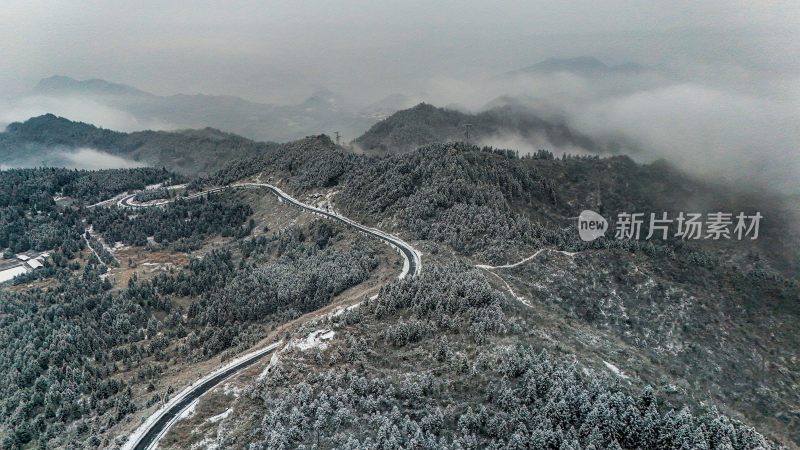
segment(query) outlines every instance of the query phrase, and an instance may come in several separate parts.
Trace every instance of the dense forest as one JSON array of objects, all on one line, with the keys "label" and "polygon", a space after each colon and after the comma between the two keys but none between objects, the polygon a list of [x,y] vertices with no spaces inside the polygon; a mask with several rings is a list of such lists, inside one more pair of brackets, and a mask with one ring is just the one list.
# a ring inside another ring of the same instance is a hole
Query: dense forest
[{"label": "dense forest", "polygon": [[279,151],[258,158],[235,160],[211,175],[194,180],[190,185],[196,189],[206,185],[224,185],[264,172],[277,172],[291,175],[289,182],[293,188],[304,189],[333,186],[345,181],[346,175],[367,160],[336,146],[327,135],[310,136],[310,137],[283,145]]},{"label": "dense forest", "polygon": [[[187,181],[164,169],[85,172],[58,168],[0,171],[0,242],[7,257],[28,249],[52,251],[46,267],[19,278],[14,289],[0,289],[1,443],[10,449],[29,445],[91,447],[114,445],[108,433],[136,412],[166,399],[178,388],[162,381],[162,372],[245,351],[281,324],[329,304],[337,294],[366,280],[378,266],[378,243],[324,221],[300,222],[275,231],[254,224],[252,206],[239,195],[222,193],[148,209],[85,206],[151,184],[189,181],[189,192],[257,176],[277,184],[297,196],[335,191],[334,205],[347,216],[416,241],[427,256],[422,278],[391,283],[378,297],[334,319],[338,339],[328,350],[296,351],[240,400],[260,413],[238,419],[218,435],[222,447],[254,441],[262,447],[410,448],[511,448],[535,441],[546,448],[669,448],[755,448],[771,446],[757,432],[700,403],[716,404],[774,432],[780,423],[789,437],[797,431],[789,417],[770,418],[792,408],[792,374],[796,373],[791,325],[800,313],[793,255],[773,244],[786,225],[778,203],[766,203],[772,226],[747,249],[681,241],[579,240],[571,219],[578,209],[591,208],[610,218],[620,211],[677,211],[715,198],[715,208],[751,211],[755,200],[686,178],[663,163],[640,165],[625,157],[561,157],[543,151],[531,154],[458,143],[428,145],[408,153],[380,157],[356,155],[334,145],[327,136],[312,136],[258,157],[237,161],[212,176]],[[189,254],[188,263],[116,286],[106,273],[124,266],[101,242]],[[619,353],[638,355],[637,379],[620,383],[589,370],[610,334]],[[548,255],[512,270],[490,274],[462,264],[513,262],[541,249],[572,251],[561,259]],[[165,188],[138,194],[139,201],[171,197]],[[217,249],[190,256],[216,236],[226,237]],[[779,342],[780,351],[749,351],[769,341]],[[47,278],[46,287],[23,286],[28,282]],[[533,309],[522,308],[516,295],[527,297]],[[663,387],[675,383],[684,391],[679,396]],[[446,254],[462,263],[439,265]],[[722,370],[737,370],[737,376],[718,377]],[[746,404],[734,400],[744,395],[753,400]],[[758,385],[758,396],[744,386]],[[655,395],[645,384],[659,385]]]},{"label": "dense forest", "polygon": [[232,236],[238,238],[248,235],[253,226],[245,221],[252,213],[252,209],[247,205],[227,197],[222,198],[219,194],[188,200],[178,199],[168,207],[131,210],[119,208],[95,208],[87,215],[87,222],[109,242],[121,242],[129,245],[146,246],[150,237],[155,243],[185,251],[199,248],[203,238],[212,235]]},{"label": "dense forest", "polygon": [[[342,226],[312,222],[309,226],[253,236],[252,207],[225,193],[188,200],[178,199],[167,207],[135,210],[112,207],[85,208],[89,204],[157,183],[182,182],[181,177],[162,169],[142,169],[91,171],[59,169],[13,169],[0,172],[0,215],[3,221],[0,237],[7,256],[30,249],[50,251],[45,267],[16,278],[17,285],[51,277],[57,282],[44,288],[0,289],[0,361],[3,385],[0,391],[2,448],[17,448],[34,443],[41,447],[62,446],[94,447],[104,445],[97,436],[135,411],[167,397],[175,387],[163,385],[157,375],[167,362],[189,364],[229,351],[239,351],[252,345],[274,326],[327,304],[336,294],[366,279],[377,264],[375,243],[359,236],[344,249],[336,244],[344,238]],[[133,275],[123,289],[113,289],[105,267],[120,265],[99,239],[141,247],[156,245],[182,251],[197,249],[211,236],[230,236],[231,245],[191,261],[185,270],[171,270],[146,281]],[[131,390],[142,383],[149,384],[152,398],[143,398]],[[101,260],[89,252],[85,262],[76,258],[89,245]],[[179,306],[176,298],[196,297],[190,306]],[[156,188],[141,195],[163,197],[166,190]],[[133,372],[133,379],[120,375]]]},{"label": "dense forest", "polygon": [[254,382],[232,407],[232,414],[217,426],[216,446],[239,448],[452,449],[607,449],[663,448],[668,449],[758,449],[775,447],[753,429],[718,413],[713,407],[695,413],[687,408],[674,409],[663,403],[650,386],[634,387],[542,349],[533,325],[517,315],[515,308],[476,273],[462,266],[429,266],[420,278],[396,282],[381,291],[380,296],[334,319],[335,338],[327,348],[283,351],[265,378]]},{"label": "dense forest", "polygon": [[[190,261],[186,270],[167,272],[147,281],[132,277],[125,289],[114,290],[96,260],[77,272],[64,272],[55,288],[12,291],[0,290],[0,341],[2,434],[4,448],[17,448],[32,442],[44,447],[59,446],[95,447],[109,444],[98,440],[97,436],[136,410],[163,399],[175,389],[160,383],[158,373],[168,364],[199,362],[226,351],[242,351],[257,342],[272,327],[329,303],[341,291],[364,280],[377,265],[375,243],[359,237],[344,250],[335,244],[343,239],[343,228],[326,223],[237,240],[233,246]],[[138,383],[150,384],[152,399],[133,399],[131,387]],[[175,298],[189,296],[198,298],[187,309],[177,304]],[[125,373],[135,373],[133,380],[119,376]],[[213,199],[200,204],[213,204]]]},{"label": "dense forest", "polygon": [[[181,180],[178,176],[163,169],[142,168],[137,169],[89,171],[49,168],[34,169],[12,169],[0,171],[0,248],[16,253],[32,250],[60,250],[69,260],[82,245],[81,238],[84,228],[82,222],[83,214],[79,206],[92,204],[127,191],[141,189],[150,184]],[[59,206],[55,199],[66,198],[76,201],[75,205]]]},{"label": "dense forest", "polygon": [[[443,243],[463,253],[487,262],[503,262],[522,257],[545,244],[572,251],[589,248],[621,248],[668,255],[678,255],[684,259],[713,259],[703,246],[685,242],[679,239],[641,241],[617,240],[610,236],[587,244],[579,239],[572,219],[583,209],[593,209],[608,218],[614,218],[619,212],[664,211],[674,216],[679,211],[692,211],[696,204],[713,205],[713,210],[744,211],[751,215],[759,208],[768,210],[772,226],[763,230],[760,238],[752,243],[772,270],[784,275],[796,273],[800,259],[785,248],[785,237],[792,225],[790,206],[769,195],[746,194],[729,187],[693,180],[662,161],[643,166],[624,156],[606,158],[566,155],[558,159],[547,150],[522,156],[514,151],[456,143],[426,145],[410,153],[380,157],[357,156],[337,147],[325,135],[311,137],[284,146],[279,154],[235,162],[211,176],[193,182],[192,187],[223,185],[261,173],[280,179],[295,193],[331,188],[337,191],[336,206],[349,216],[370,223],[395,225],[415,238]],[[747,265],[746,252],[739,252],[737,264]],[[646,236],[648,223],[642,227]]]},{"label": "dense forest", "polygon": [[[178,182],[184,178],[164,169],[145,168],[129,169],[114,169],[90,171],[55,168],[38,168],[36,169],[8,169],[0,171],[0,206],[29,205],[41,208],[53,203],[52,196],[70,197],[91,204],[110,198],[119,193],[143,189],[148,185],[161,182]],[[49,201],[45,197],[50,196]]]},{"label": "dense forest", "polygon": [[[797,280],[798,256],[786,243],[793,240],[790,206],[770,194],[743,193],[732,187],[698,181],[678,172],[662,161],[643,166],[624,156],[605,158],[578,156],[557,157],[546,151],[521,156],[517,152],[456,143],[427,145],[409,153],[379,157],[354,156],[335,146],[324,135],[297,142],[278,157],[233,164],[219,173],[196,184],[217,185],[261,173],[284,184],[293,193],[335,191],[335,208],[351,217],[420,241],[432,259],[442,248],[479,263],[501,264],[518,261],[544,248],[584,254],[572,268],[544,255],[530,264],[535,276],[522,269],[492,277],[502,287],[506,282],[535,304],[557,305],[560,312],[552,312],[556,325],[577,320],[599,333],[612,332],[643,356],[643,371],[678,375],[697,397],[712,396],[775,430],[796,436],[798,428],[792,419],[782,414],[777,424],[772,417],[792,408],[791,379],[799,370],[791,349],[796,347],[796,336],[790,325],[800,313],[800,284]],[[619,212],[666,211],[673,217],[679,211],[692,211],[699,205],[714,211],[760,211],[770,218],[758,240],[746,242],[693,242],[671,237],[665,240],[619,240],[610,235],[588,243],[580,240],[572,218],[585,207],[613,219]],[[781,351],[750,351],[766,342],[780,342]],[[720,348],[716,343],[731,339],[724,336],[736,336],[736,340]],[[715,376],[725,370],[735,370],[736,376]],[[664,351],[671,352],[668,360],[658,363]],[[758,384],[758,393],[745,387]],[[697,320],[686,319],[689,310]],[[708,358],[710,366],[697,365]],[[746,395],[750,402],[736,400]],[[540,280],[552,280],[543,287]]]}]

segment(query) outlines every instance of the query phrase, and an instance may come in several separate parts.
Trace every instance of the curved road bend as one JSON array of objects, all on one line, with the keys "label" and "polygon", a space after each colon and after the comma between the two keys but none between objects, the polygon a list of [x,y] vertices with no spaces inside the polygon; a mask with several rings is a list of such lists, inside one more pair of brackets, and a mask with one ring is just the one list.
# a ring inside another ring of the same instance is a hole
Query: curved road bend
[{"label": "curved road bend", "polygon": [[[421,254],[409,244],[398,237],[378,229],[363,225],[344,216],[301,202],[277,187],[266,183],[239,183],[210,189],[184,197],[180,199],[192,199],[231,188],[267,188],[281,200],[288,202],[293,205],[320,215],[342,222],[363,232],[374,236],[387,243],[400,252],[404,259],[404,268],[398,278],[403,279],[409,272],[414,276],[419,275],[421,268]],[[174,201],[175,199],[167,199],[144,203],[135,202],[135,192],[118,200],[117,205],[121,207],[136,208],[163,206]]]},{"label": "curved road bend", "polygon": [[[200,380],[198,384],[185,390],[147,419],[130,437],[122,449],[144,450],[153,448],[185,410],[204,394],[235,373],[253,364],[274,350],[276,343],[243,356]],[[198,197],[230,188],[266,188],[276,195],[280,200],[309,211],[344,223],[360,231],[376,237],[399,251],[404,260],[404,266],[398,278],[403,279],[410,273],[412,277],[418,275],[422,269],[421,255],[414,247],[400,238],[375,228],[363,225],[344,216],[309,205],[297,200],[277,187],[266,183],[238,183],[227,186],[214,188],[185,197],[185,199]],[[139,208],[163,206],[176,199],[168,199],[145,203],[135,203],[135,193],[124,197],[117,201],[117,206],[129,208]]]},{"label": "curved road bend", "polygon": [[201,379],[197,384],[186,389],[175,397],[166,405],[157,411],[141,426],[134,433],[129,440],[122,448],[126,449],[143,450],[153,448],[169,429],[192,404],[204,394],[234,374],[252,365],[274,350],[281,343],[278,342],[239,358]]}]

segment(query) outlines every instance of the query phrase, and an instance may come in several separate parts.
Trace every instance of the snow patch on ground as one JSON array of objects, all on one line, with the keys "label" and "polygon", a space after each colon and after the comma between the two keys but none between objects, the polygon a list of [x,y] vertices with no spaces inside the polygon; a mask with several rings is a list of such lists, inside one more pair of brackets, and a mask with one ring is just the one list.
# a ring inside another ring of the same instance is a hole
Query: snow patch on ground
[{"label": "snow patch on ground", "polygon": [[607,368],[613,372],[613,373],[621,378],[626,379],[631,378],[627,375],[620,369],[615,365],[609,362],[605,361],[603,361],[603,362]]},{"label": "snow patch on ground", "polygon": [[571,257],[575,256],[578,252],[570,252],[558,250],[550,249],[543,248],[538,250],[533,254],[515,263],[510,263],[496,266],[479,264],[475,266],[480,269],[491,270],[498,269],[513,268],[523,264],[535,258],[540,254],[545,251],[553,252],[558,253]]},{"label": "snow patch on ground", "polygon": [[257,381],[263,380],[268,374],[271,369],[276,366],[279,360],[279,355],[285,351],[290,347],[290,344],[285,345],[280,351],[273,353],[270,359],[270,361],[264,369],[257,378]]},{"label": "snow patch on ground", "polygon": [[228,408],[228,409],[224,411],[224,412],[209,418],[208,421],[214,423],[218,422],[228,417],[232,412],[232,408]]},{"label": "snow patch on ground", "polygon": [[485,270],[493,275],[501,281],[509,292],[511,296],[523,304],[528,307],[532,307],[532,304],[523,296],[517,295],[503,277],[493,271],[501,268],[502,269],[515,268],[535,258],[543,252],[547,251],[550,252],[559,253],[571,257],[575,256],[577,252],[569,252],[558,250],[542,248],[538,250],[533,254],[515,263],[510,263],[496,266],[481,264],[474,265],[475,267],[480,269]]},{"label": "snow patch on ground", "polygon": [[294,346],[298,348],[302,351],[305,351],[314,348],[318,348],[322,350],[327,349],[327,343],[325,342],[330,340],[335,336],[335,331],[327,329],[322,329],[311,332],[305,339],[295,342]]},{"label": "snow patch on ground", "polygon": [[218,445],[213,438],[206,438],[196,443],[191,445],[190,450],[199,450],[201,449],[206,450],[216,450],[218,447]]},{"label": "snow patch on ground", "polygon": [[[331,318],[340,316],[346,312],[346,311],[350,311],[357,308],[361,305],[361,301],[357,303],[353,304],[346,307],[340,307],[331,313],[329,314]],[[371,297],[371,299],[376,299],[378,295]]]},{"label": "snow patch on ground", "polygon": [[194,415],[197,404],[199,399],[195,399],[180,415],[177,420],[179,421],[184,420]]},{"label": "snow patch on ground", "polygon": [[340,191],[331,191],[325,194],[321,193],[312,194],[308,197],[311,199],[308,203],[314,206],[319,209],[331,212],[336,213],[333,203],[333,197]]},{"label": "snow patch on ground", "polygon": [[229,382],[222,385],[223,393],[226,395],[231,395],[238,398],[243,388],[236,386]]},{"label": "snow patch on ground", "polygon": [[506,288],[509,292],[512,297],[521,303],[530,308],[534,307],[524,296],[520,296],[515,293],[511,287],[506,281],[505,279],[496,273],[488,269],[483,269],[500,280],[504,284]]}]

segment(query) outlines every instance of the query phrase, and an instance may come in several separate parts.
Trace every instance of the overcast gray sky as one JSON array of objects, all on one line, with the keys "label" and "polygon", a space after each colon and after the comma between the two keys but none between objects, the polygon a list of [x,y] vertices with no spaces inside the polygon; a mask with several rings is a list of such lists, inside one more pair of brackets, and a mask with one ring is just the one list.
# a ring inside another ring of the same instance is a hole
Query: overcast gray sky
[{"label": "overcast gray sky", "polygon": [[766,78],[800,73],[800,2],[724,0],[690,1],[462,1],[218,1],[188,1],[182,2],[105,0],[73,2],[3,0],[0,9],[0,89],[6,96],[22,93],[41,78],[57,73],[81,79],[94,77],[130,84],[158,94],[199,93],[232,94],[263,101],[283,101],[301,98],[314,88],[324,86],[360,101],[397,91],[425,91],[431,77],[444,75],[468,79],[488,76],[534,63],[546,57],[592,55],[611,63],[630,61],[673,68],[703,76]]},{"label": "overcast gray sky", "polygon": [[[100,104],[25,96],[40,79],[57,73],[79,79],[96,78],[127,84],[158,94],[230,94],[261,102],[297,103],[317,89],[327,87],[351,103],[363,105],[393,93],[417,95],[440,106],[457,105],[476,110],[502,95],[525,100],[541,114],[558,114],[580,131],[597,137],[624,136],[639,145],[643,159],[663,157],[695,173],[715,173],[800,193],[800,0],[742,0],[436,1],[202,1],[168,2],[147,0],[35,1],[4,0],[0,7],[0,123],[50,112],[116,129],[128,130],[159,126],[131,119],[129,114]],[[591,55],[611,64],[632,62],[652,67],[650,73],[606,78],[561,74],[510,81],[497,75],[552,57],[566,58]],[[521,142],[517,136],[498,136],[489,144],[552,148],[547,142]]]}]

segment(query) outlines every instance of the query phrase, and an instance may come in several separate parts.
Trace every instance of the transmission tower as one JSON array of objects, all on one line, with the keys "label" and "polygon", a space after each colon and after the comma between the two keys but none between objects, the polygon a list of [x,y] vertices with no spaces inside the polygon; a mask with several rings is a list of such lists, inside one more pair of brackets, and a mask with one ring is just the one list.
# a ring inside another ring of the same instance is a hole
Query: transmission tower
[{"label": "transmission tower", "polygon": [[335,131],[335,135],[336,143],[337,147],[340,144],[340,140],[341,136],[339,131]]},{"label": "transmission tower", "polygon": [[470,129],[472,128],[472,124],[470,123],[467,123],[463,124],[465,136],[465,142],[469,142],[470,138]]}]

